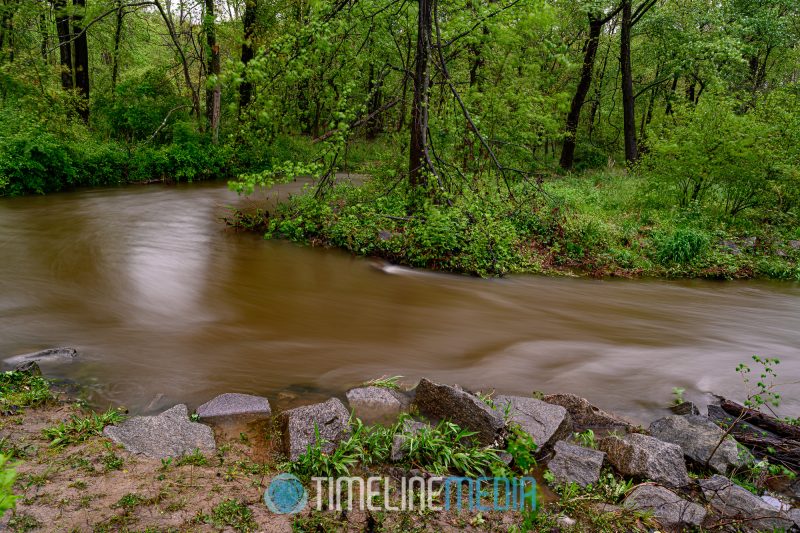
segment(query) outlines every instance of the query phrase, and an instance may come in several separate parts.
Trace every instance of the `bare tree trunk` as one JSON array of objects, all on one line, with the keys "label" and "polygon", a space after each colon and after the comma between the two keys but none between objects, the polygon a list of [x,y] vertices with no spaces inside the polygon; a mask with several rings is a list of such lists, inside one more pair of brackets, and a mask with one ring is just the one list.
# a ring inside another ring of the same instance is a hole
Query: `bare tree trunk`
[{"label": "bare tree trunk", "polygon": [[112,99],[114,96],[118,80],[119,64],[119,51],[123,26],[123,21],[124,13],[122,0],[116,0],[116,4],[117,8],[114,41],[112,72],[111,89]]},{"label": "bare tree trunk", "polygon": [[635,102],[633,90],[631,59],[631,38],[632,16],[631,0],[622,0],[622,19],[620,53],[620,64],[622,79],[623,131],[626,161],[630,164],[636,162],[638,158],[638,149],[636,137],[635,108]]},{"label": "bare tree trunk", "polygon": [[382,73],[376,75],[374,64],[371,63],[369,69],[369,76],[368,93],[370,96],[367,111],[369,118],[366,124],[366,138],[371,140],[376,138],[381,132],[383,128],[383,120],[381,114],[377,112],[381,107],[383,98],[382,85],[383,84]]},{"label": "bare tree trunk", "polygon": [[73,0],[73,6],[79,8],[73,18],[74,48],[74,68],[75,88],[77,89],[81,99],[78,105],[78,113],[84,122],[88,123],[90,110],[90,90],[89,67],[88,44],[87,34],[83,29],[83,24],[85,5],[86,0]]},{"label": "bare tree trunk", "polygon": [[252,100],[253,84],[248,78],[247,71],[247,66],[254,56],[254,47],[252,42],[254,35],[256,21],[257,5],[257,0],[246,0],[243,21],[243,41],[241,53],[241,61],[244,67],[243,81],[239,87],[239,110],[246,108]]},{"label": "bare tree trunk", "polygon": [[560,161],[560,166],[567,171],[572,168],[576,143],[576,134],[580,118],[580,114],[591,84],[596,54],[598,48],[600,35],[603,23],[595,14],[589,14],[589,34],[584,47],[584,59],[579,82],[567,117],[563,144]]},{"label": "bare tree trunk", "polygon": [[166,26],[174,46],[181,62],[185,82],[191,94],[193,114],[199,119],[200,115],[200,97],[192,82],[187,59],[178,39],[178,37],[167,10],[164,9],[159,0],[152,0],[154,4],[157,8]]},{"label": "bare tree trunk", "polygon": [[71,28],[70,18],[66,10],[66,0],[54,0],[53,5],[56,18],[56,25],[58,37],[61,73],[61,82],[63,90],[72,90],[74,87],[71,37],[72,33]]},{"label": "bare tree trunk", "polygon": [[412,109],[412,116],[409,169],[409,182],[414,187],[424,187],[427,182],[426,171],[430,170],[427,152],[427,137],[430,75],[429,68],[432,33],[432,6],[433,0],[419,0],[418,26],[415,73],[414,78],[414,93]]},{"label": "bare tree trunk", "polygon": [[214,86],[206,89],[206,114],[212,137],[212,142],[216,144],[218,142],[221,101],[221,88],[219,80],[220,70],[220,61],[219,46],[216,39],[215,16],[215,11],[214,0],[205,0],[206,13],[205,14],[205,26],[206,40],[209,51],[207,69],[208,76],[214,78]]}]

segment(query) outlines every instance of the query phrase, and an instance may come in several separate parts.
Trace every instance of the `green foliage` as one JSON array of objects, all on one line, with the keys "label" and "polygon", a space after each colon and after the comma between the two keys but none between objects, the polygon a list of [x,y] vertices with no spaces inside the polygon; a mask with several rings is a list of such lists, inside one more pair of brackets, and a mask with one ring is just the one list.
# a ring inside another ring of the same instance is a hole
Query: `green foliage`
[{"label": "green foliage", "polygon": [[777,375],[774,367],[781,362],[776,358],[765,358],[754,354],[751,359],[762,368],[754,385],[752,382],[751,369],[747,364],[743,363],[737,365],[736,370],[741,376],[743,382],[747,390],[747,397],[744,402],[747,407],[758,410],[765,405],[770,405],[777,408],[781,402],[781,395],[775,390],[778,385],[775,382]]},{"label": "green foliage", "polygon": [[13,464],[9,463],[9,459],[6,455],[0,454],[0,518],[4,515],[6,511],[14,508],[18,497],[13,494],[13,487],[17,474]]},{"label": "green foliage", "polygon": [[120,423],[125,417],[117,410],[111,408],[103,413],[93,413],[85,417],[80,417],[76,415],[72,415],[69,421],[63,422],[56,426],[44,429],[43,432],[44,437],[50,440],[50,447],[61,447],[82,442],[87,440],[92,437],[101,435],[105,426]]},{"label": "green foliage", "polygon": [[43,405],[54,398],[50,388],[50,382],[41,376],[33,375],[27,372],[12,371],[0,372],[0,412],[6,411],[13,406],[20,407],[35,407]]},{"label": "green foliage", "polygon": [[585,447],[593,449],[597,449],[597,444],[593,430],[588,429],[583,432],[574,434],[575,440],[581,445]]},{"label": "green foliage", "polygon": [[258,525],[254,520],[252,511],[244,503],[236,499],[232,498],[225,500],[214,507],[208,521],[216,527],[221,528],[229,527],[236,531],[242,533],[258,530]]},{"label": "green foliage", "polygon": [[199,449],[195,449],[192,453],[183,455],[176,460],[175,464],[178,466],[184,466],[188,465],[195,466],[205,466],[209,464],[207,458],[201,453]]},{"label": "green foliage", "polygon": [[382,377],[373,379],[368,381],[364,383],[364,386],[371,386],[384,388],[392,390],[400,390],[400,380],[404,376],[382,376]]},{"label": "green foliage", "polygon": [[511,424],[509,433],[506,437],[506,452],[512,456],[513,465],[523,474],[528,474],[537,464],[534,455],[537,449],[537,445],[530,434],[520,428],[519,425]]},{"label": "green foliage", "polygon": [[676,263],[683,264],[690,264],[702,257],[707,251],[709,247],[711,239],[707,233],[701,230],[686,227],[678,228],[671,232],[656,237],[656,257],[660,264],[667,266]]},{"label": "green foliage", "polygon": [[683,395],[686,389],[679,387],[675,387],[672,389],[673,399],[673,405],[679,405],[685,401]]}]

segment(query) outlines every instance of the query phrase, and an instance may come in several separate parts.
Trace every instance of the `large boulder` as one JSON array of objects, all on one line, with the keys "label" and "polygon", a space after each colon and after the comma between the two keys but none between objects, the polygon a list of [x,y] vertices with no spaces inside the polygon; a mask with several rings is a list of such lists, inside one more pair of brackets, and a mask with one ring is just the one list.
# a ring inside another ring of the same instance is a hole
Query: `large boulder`
[{"label": "large boulder", "polygon": [[447,419],[466,429],[476,432],[475,438],[481,445],[493,445],[502,441],[504,436],[505,421],[501,413],[492,408],[475,395],[465,391],[459,387],[437,384],[423,378],[416,389],[415,404],[423,415],[437,419]]},{"label": "large boulder", "polygon": [[267,398],[251,395],[235,393],[224,393],[203,404],[197,408],[196,413],[200,419],[214,422],[225,421],[248,422],[266,419],[271,416],[271,408]]},{"label": "large boulder", "polygon": [[624,507],[644,512],[650,512],[666,530],[680,531],[687,527],[700,527],[706,515],[706,511],[702,506],[684,499],[665,487],[653,484],[642,484],[630,491],[623,503]]},{"label": "large boulder", "polygon": [[347,400],[355,415],[367,423],[392,421],[410,405],[410,399],[401,392],[383,387],[373,386],[367,386],[351,389],[346,394]]},{"label": "large boulder", "polygon": [[606,412],[592,404],[584,398],[571,394],[553,394],[544,396],[542,400],[547,403],[564,407],[569,412],[575,431],[582,431],[586,429],[614,429],[631,430],[635,425],[619,417]]},{"label": "large boulder", "polygon": [[696,415],[671,415],[652,422],[649,430],[652,436],[664,441],[680,446],[685,456],[701,466],[707,463],[718,473],[723,474],[740,463],[737,444],[732,438],[726,438],[723,430],[718,426],[705,417]]},{"label": "large boulder", "polygon": [[78,352],[75,348],[67,347],[60,347],[56,348],[51,348],[35,352],[18,355],[10,357],[4,360],[4,367],[13,368],[28,362],[45,363],[65,363],[72,362],[78,356]]},{"label": "large boulder", "polygon": [[575,483],[583,488],[598,482],[601,470],[606,454],[603,452],[568,443],[564,441],[557,441],[554,447],[554,456],[547,465],[557,483],[562,484]]},{"label": "large boulder", "polygon": [[325,402],[301,407],[282,412],[278,419],[281,428],[284,452],[291,461],[295,461],[317,442],[316,436],[318,431],[322,450],[326,453],[332,453],[340,441],[347,437],[349,433],[349,412],[341,401],[334,397]]},{"label": "large boulder", "polygon": [[684,487],[690,483],[681,448],[674,444],[664,442],[656,438],[640,434],[632,433],[623,437],[611,436],[601,439],[598,443],[598,447],[607,454],[608,461],[622,475],[647,479],[661,483],[670,487]]},{"label": "large boulder", "polygon": [[103,434],[132,453],[154,458],[179,457],[198,450],[204,453],[212,453],[216,450],[213,433],[210,427],[189,420],[187,407],[180,403],[156,416],[134,416],[117,426],[106,426]]},{"label": "large boulder", "polygon": [[517,424],[520,428],[531,436],[537,445],[537,454],[541,454],[550,449],[555,442],[568,436],[572,429],[572,423],[566,408],[554,405],[529,397],[505,396],[500,395],[494,399],[495,410],[502,416],[506,418],[507,424]]},{"label": "large boulder", "polygon": [[727,478],[720,475],[715,475],[710,478],[701,480],[699,484],[706,499],[711,505],[714,510],[725,518],[740,521],[738,525],[747,531],[761,531],[788,530],[794,523],[788,514],[780,511],[742,487],[737,485]]}]

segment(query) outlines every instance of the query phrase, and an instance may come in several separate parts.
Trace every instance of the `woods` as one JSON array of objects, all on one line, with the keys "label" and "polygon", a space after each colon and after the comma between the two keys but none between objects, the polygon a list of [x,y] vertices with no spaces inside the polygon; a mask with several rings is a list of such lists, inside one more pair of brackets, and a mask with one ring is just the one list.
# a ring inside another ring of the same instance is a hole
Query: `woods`
[{"label": "woods", "polygon": [[[769,233],[762,238],[772,249],[800,236],[793,233],[800,201],[799,8],[792,0],[727,0],[715,4],[661,0],[459,0],[455,2],[388,0],[293,1],[243,0],[3,0],[0,195],[44,193],[88,185],[226,178],[242,191],[307,174],[319,180],[318,198],[329,193],[336,171],[358,170],[387,185],[383,188],[405,196],[406,215],[431,206],[452,206],[461,195],[495,191],[518,210],[520,198],[536,210],[553,210],[553,195],[565,201],[564,177],[598,181],[598,176],[633,178],[644,205],[625,205],[626,216],[653,208],[672,224],[687,225],[684,209],[701,211],[704,221],[687,223],[710,238],[718,230],[741,237],[755,224]],[[607,195],[629,194],[621,183],[611,183]],[[564,217],[572,205],[557,207]],[[537,244],[553,249],[549,238]]]}]

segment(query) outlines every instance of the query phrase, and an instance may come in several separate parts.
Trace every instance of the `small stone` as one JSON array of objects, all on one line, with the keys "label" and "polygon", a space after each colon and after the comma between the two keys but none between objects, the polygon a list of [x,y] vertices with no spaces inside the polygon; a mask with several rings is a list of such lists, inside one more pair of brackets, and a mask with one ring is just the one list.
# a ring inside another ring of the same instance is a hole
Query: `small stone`
[{"label": "small stone", "polygon": [[756,246],[757,242],[757,237],[753,236],[749,237],[747,237],[742,240],[742,245],[747,248],[753,248]]},{"label": "small stone", "polygon": [[587,400],[572,394],[555,394],[543,396],[542,400],[547,403],[564,407],[569,412],[575,431],[582,431],[586,429],[620,429],[629,430],[635,427],[631,423],[614,415],[608,413],[593,405]]},{"label": "small stone", "polygon": [[380,230],[378,234],[380,240],[385,241],[391,240],[392,236],[393,236],[391,232],[384,230]]},{"label": "small stone", "polygon": [[784,503],[776,497],[766,494],[761,496],[762,501],[763,501],[774,508],[783,511],[787,511],[791,508],[789,505]]},{"label": "small stone", "polygon": [[651,512],[663,527],[673,530],[690,526],[699,527],[706,515],[706,511],[702,506],[684,499],[665,487],[652,484],[643,484],[634,488],[627,496],[622,505],[635,510],[646,512]]},{"label": "small stone", "polygon": [[430,428],[429,424],[409,419],[404,421],[404,422],[400,433],[394,435],[390,456],[390,461],[397,462],[403,460],[406,455],[406,451],[404,448],[405,443],[409,437],[414,436],[421,430],[425,428]]},{"label": "small stone", "polygon": [[344,439],[349,433],[349,413],[342,402],[334,397],[325,402],[301,407],[282,412],[279,416],[279,422],[281,426],[284,452],[291,461],[295,461],[317,442],[315,434],[318,430],[322,449],[326,453],[332,453],[340,441]]},{"label": "small stone", "polygon": [[684,402],[671,406],[670,409],[671,412],[676,415],[700,415],[700,411],[694,403],[690,401],[684,401]]},{"label": "small stone", "polygon": [[768,504],[760,498],[721,475],[715,475],[707,479],[699,480],[699,484],[706,499],[717,512],[725,517],[741,521],[739,525],[747,531],[771,531],[777,529],[788,529],[794,524],[788,514],[784,513]]},{"label": "small stone", "polygon": [[197,408],[196,412],[200,419],[218,421],[224,419],[234,419],[238,421],[252,421],[266,419],[271,416],[271,408],[267,398],[251,395],[235,393],[224,393],[203,404]]},{"label": "small stone", "polygon": [[788,511],[788,515],[790,518],[794,523],[796,527],[800,529],[800,508],[793,508]]},{"label": "small stone", "polygon": [[599,449],[606,452],[608,460],[621,475],[643,478],[658,482],[671,487],[683,487],[690,483],[683,457],[683,452],[681,448],[674,444],[664,442],[654,437],[634,433],[621,437],[611,436],[601,439],[598,443]]},{"label": "small stone", "polygon": [[579,446],[562,441],[558,441],[554,447],[555,456],[548,463],[548,468],[554,476],[557,483],[562,484],[575,483],[583,488],[598,482],[601,470],[606,453]]},{"label": "small stone", "polygon": [[192,453],[197,450],[203,453],[213,453],[216,447],[211,427],[188,420],[188,408],[181,403],[158,415],[133,417],[116,426],[107,426],[104,430],[104,435],[133,453],[155,458],[177,457]]},{"label": "small stone", "polygon": [[790,240],[789,242],[788,240],[788,245],[793,249],[797,250],[800,249],[800,240]]},{"label": "small stone", "polygon": [[494,399],[495,410],[502,416],[507,416],[507,424],[516,424],[532,437],[537,446],[537,455],[541,455],[552,447],[553,443],[568,436],[571,432],[572,426],[570,416],[565,408],[557,405],[553,405],[533,398],[501,395]]},{"label": "small stone", "polygon": [[705,417],[696,415],[689,415],[685,416],[671,415],[658,420],[652,423],[649,430],[653,437],[680,446],[687,458],[700,465],[708,464],[717,472],[723,474],[740,464],[737,443],[731,438],[726,437],[725,432],[718,426]]},{"label": "small stone", "polygon": [[11,357],[4,360],[4,365],[12,368],[24,363],[30,362],[45,363],[63,363],[72,362],[78,355],[76,348],[66,347],[60,347],[47,349],[31,353],[23,354]]},{"label": "small stone", "polygon": [[437,419],[448,419],[463,428],[477,433],[474,437],[481,445],[496,445],[503,440],[505,426],[505,422],[502,415],[473,394],[467,392],[460,388],[435,383],[423,378],[416,389],[415,404],[422,414]]},{"label": "small stone", "polygon": [[559,516],[556,520],[557,526],[564,528],[570,528],[576,526],[576,520],[567,516]]}]

